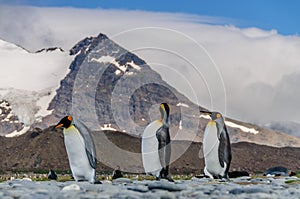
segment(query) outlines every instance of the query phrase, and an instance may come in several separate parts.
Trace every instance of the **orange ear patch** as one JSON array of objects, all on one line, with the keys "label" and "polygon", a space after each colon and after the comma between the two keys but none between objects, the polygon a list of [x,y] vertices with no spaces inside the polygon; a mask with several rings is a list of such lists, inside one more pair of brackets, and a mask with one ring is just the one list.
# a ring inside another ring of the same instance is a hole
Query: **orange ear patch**
[{"label": "orange ear patch", "polygon": [[221,114],[218,113],[216,116],[217,118],[221,118]]},{"label": "orange ear patch", "polygon": [[68,116],[67,119],[72,122],[73,119],[72,116]]}]

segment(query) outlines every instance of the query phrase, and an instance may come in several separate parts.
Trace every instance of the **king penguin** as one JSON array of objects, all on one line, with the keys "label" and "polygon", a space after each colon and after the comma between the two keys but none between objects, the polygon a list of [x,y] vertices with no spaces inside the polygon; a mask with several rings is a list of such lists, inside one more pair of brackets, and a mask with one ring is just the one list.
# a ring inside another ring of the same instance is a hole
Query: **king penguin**
[{"label": "king penguin", "polygon": [[230,165],[232,156],[231,155],[231,151],[230,140],[226,126],[223,118],[221,114],[217,112],[202,111],[200,112],[208,114],[211,118],[206,127],[204,132],[203,147],[204,157],[205,163],[204,174],[212,178],[228,178],[228,172]]},{"label": "king penguin", "polygon": [[96,152],[93,140],[88,129],[84,124],[77,120],[76,119],[76,124],[71,116],[67,116],[62,118],[58,124],[53,128],[63,128],[64,140],[65,145],[68,157],[71,170],[75,181],[88,181],[91,183],[101,183],[96,176],[96,166],[97,162],[96,157]]},{"label": "king penguin", "polygon": [[169,168],[171,152],[170,140],[169,127],[169,114],[170,108],[167,103],[161,103],[159,109],[161,114],[161,118],[150,123],[145,129],[142,136],[142,156],[143,166],[146,173],[156,177],[156,180],[160,180],[162,178],[166,179],[169,181],[173,182],[173,181],[169,174]]}]

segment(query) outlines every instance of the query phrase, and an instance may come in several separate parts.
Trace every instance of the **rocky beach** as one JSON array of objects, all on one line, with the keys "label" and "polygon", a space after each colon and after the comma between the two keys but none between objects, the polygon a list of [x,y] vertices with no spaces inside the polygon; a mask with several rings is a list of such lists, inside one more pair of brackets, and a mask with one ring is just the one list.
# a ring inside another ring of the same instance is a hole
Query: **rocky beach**
[{"label": "rocky beach", "polygon": [[238,198],[242,199],[251,198],[270,198],[274,199],[285,198],[299,198],[300,194],[300,178],[296,177],[278,177],[274,178],[260,177],[243,177],[226,180],[214,180],[207,178],[198,178],[194,177],[189,180],[177,180],[173,183],[165,181],[141,180],[134,180],[127,178],[119,178],[112,181],[103,179],[102,184],[91,184],[87,182],[82,182],[68,181],[64,182],[52,181],[33,181],[29,178],[10,180],[0,183],[0,198],[5,199],[45,199],[68,198],[78,199],[81,198],[142,198],[200,198]]}]

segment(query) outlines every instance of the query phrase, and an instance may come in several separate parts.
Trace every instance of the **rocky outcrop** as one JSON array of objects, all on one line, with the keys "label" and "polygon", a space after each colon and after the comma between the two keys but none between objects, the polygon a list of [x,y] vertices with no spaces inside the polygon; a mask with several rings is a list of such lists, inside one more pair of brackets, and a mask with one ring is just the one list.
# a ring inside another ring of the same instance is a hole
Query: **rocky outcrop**
[{"label": "rocky outcrop", "polygon": [[13,113],[12,108],[9,102],[5,100],[0,100],[0,135],[3,136],[14,131],[19,131],[23,129],[24,125],[19,121],[17,116]]}]

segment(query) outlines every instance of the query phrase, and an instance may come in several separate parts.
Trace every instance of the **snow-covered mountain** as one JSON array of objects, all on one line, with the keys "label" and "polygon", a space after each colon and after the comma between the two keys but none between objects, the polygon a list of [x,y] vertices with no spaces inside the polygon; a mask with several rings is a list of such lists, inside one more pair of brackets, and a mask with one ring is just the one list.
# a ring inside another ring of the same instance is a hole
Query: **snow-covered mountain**
[{"label": "snow-covered mountain", "polygon": [[[96,37],[88,37],[79,42],[68,52],[58,48],[43,49],[35,53],[31,53],[15,45],[4,41],[0,41],[1,68],[4,73],[0,83],[0,97],[5,111],[1,111],[2,123],[10,126],[1,131],[1,135],[12,136],[25,132],[29,128],[46,128],[54,124],[64,116],[70,114],[82,120],[91,130],[101,130],[106,129],[122,131],[139,137],[147,124],[159,116],[158,104],[164,101],[171,105],[171,125],[172,139],[202,141],[204,127],[208,121],[206,117],[200,115],[199,110],[206,109],[196,105],[170,85],[163,81],[160,75],[156,72],[143,60],[120,46],[103,34],[100,34]],[[230,132],[232,142],[247,141],[270,146],[300,146],[300,139],[283,133],[259,127],[255,125],[229,119],[226,122]]]},{"label": "snow-covered mountain", "polygon": [[[55,91],[59,86],[60,81],[68,72],[68,66],[73,58],[68,52],[62,52],[59,48],[50,50],[44,50],[37,53],[32,53],[14,44],[1,40],[0,41],[1,73],[0,76],[0,97],[3,105],[10,104],[7,112],[1,112],[1,118],[17,118],[9,123],[5,120],[1,122],[2,129],[0,135],[5,135],[10,133],[14,133],[12,135],[24,132],[34,123],[38,121],[43,117],[51,113],[51,111],[47,110],[50,102],[55,95]],[[15,127],[18,122],[19,126]],[[4,126],[3,122],[7,122]]]}]

